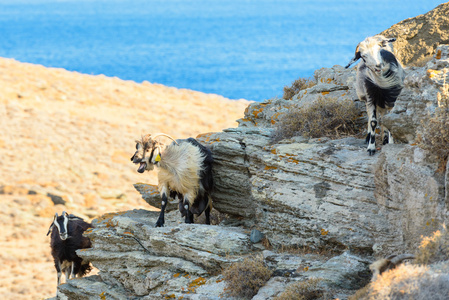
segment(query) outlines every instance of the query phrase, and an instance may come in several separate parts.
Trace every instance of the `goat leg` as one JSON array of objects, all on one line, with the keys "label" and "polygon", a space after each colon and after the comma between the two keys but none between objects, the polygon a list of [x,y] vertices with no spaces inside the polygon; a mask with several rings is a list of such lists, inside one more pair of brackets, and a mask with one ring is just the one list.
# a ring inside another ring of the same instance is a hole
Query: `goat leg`
[{"label": "goat leg", "polygon": [[161,209],[159,217],[156,223],[156,227],[163,227],[165,222],[165,218],[164,216],[167,203],[167,196],[165,192],[163,192],[162,195]]},{"label": "goat leg", "polygon": [[190,203],[187,197],[184,197],[184,201],[185,217],[185,223],[191,224],[194,223],[194,219],[193,214],[190,210]]},{"label": "goat leg", "polygon": [[205,219],[206,217],[205,223],[208,225],[210,225],[210,214],[211,208],[209,205],[205,210]]},{"label": "goat leg", "polygon": [[375,154],[376,150],[375,139],[375,131],[377,126],[376,109],[375,105],[368,99],[366,107],[368,116],[368,132],[369,138],[367,150],[369,155],[371,156]]},{"label": "goat leg", "polygon": [[58,287],[60,285],[61,275],[62,274],[61,269],[61,265],[59,260],[55,259],[54,264],[55,262],[55,267],[57,271],[57,283]]}]

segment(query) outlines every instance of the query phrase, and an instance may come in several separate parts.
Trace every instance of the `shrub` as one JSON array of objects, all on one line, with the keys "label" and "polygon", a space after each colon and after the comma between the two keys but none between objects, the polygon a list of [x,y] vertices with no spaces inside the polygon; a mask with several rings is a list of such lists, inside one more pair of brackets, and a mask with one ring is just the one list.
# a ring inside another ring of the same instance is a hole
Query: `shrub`
[{"label": "shrub", "polygon": [[436,155],[440,160],[440,170],[444,170],[448,160],[449,152],[449,86],[446,82],[445,78],[448,71],[445,69],[443,74],[444,78],[443,85],[438,94],[437,93],[438,106],[433,117],[429,117],[428,120],[422,121],[422,132],[418,136],[417,140],[419,147],[420,147]]},{"label": "shrub", "polygon": [[237,262],[233,264],[223,272],[223,276],[226,283],[226,293],[234,297],[249,299],[253,297],[258,291],[271,277],[272,273],[265,264],[262,256],[253,256],[245,258],[242,262]]},{"label": "shrub", "polygon": [[292,107],[288,112],[284,114],[276,124],[273,138],[276,142],[285,138],[290,138],[297,135],[301,135],[314,138],[319,137],[337,137],[354,135],[359,131],[355,122],[359,116],[359,111],[352,100],[339,101],[335,99],[320,97],[317,101],[305,107]]},{"label": "shrub", "polygon": [[428,237],[423,237],[423,238],[416,254],[415,263],[427,265],[428,264],[442,261],[449,260],[449,233],[446,226],[443,224],[441,230],[438,230]]},{"label": "shrub", "polygon": [[449,291],[449,279],[445,272],[438,274],[430,270],[426,265],[435,263],[444,262],[447,269],[449,257],[449,232],[444,224],[441,229],[434,232],[430,237],[423,237],[420,245],[415,256],[414,264],[401,264],[397,268],[386,271],[379,276],[372,282],[347,299],[350,300],[369,300],[412,299],[416,300],[435,299],[448,299]]},{"label": "shrub", "polygon": [[291,100],[299,91],[309,88],[317,84],[315,82],[313,79],[309,78],[300,78],[296,80],[295,80],[290,87],[286,86],[284,88],[284,92],[283,99]]},{"label": "shrub", "polygon": [[300,300],[311,300],[320,298],[324,296],[324,290],[318,286],[322,279],[310,279],[308,280],[299,282],[291,284],[285,289],[286,290],[274,299],[277,300],[293,300],[291,299]]},{"label": "shrub", "polygon": [[449,289],[449,279],[443,274],[434,274],[429,273],[426,267],[411,265],[401,265],[394,269],[390,270],[384,273],[368,286],[365,289],[365,294],[360,290],[348,300],[380,300],[403,299],[423,300],[432,299],[438,300],[448,299]]}]

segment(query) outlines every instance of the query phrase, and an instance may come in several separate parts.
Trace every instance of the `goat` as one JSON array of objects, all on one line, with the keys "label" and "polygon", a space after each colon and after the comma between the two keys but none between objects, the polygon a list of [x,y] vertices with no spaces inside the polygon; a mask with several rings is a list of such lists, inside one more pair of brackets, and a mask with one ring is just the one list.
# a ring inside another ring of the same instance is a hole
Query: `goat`
[{"label": "goat", "polygon": [[[57,273],[57,284],[60,285],[61,281],[61,271],[65,273],[66,281],[71,278],[82,277],[92,270],[89,262],[85,261],[76,254],[76,250],[80,249],[91,248],[91,242],[89,238],[83,236],[83,232],[93,226],[89,223],[85,222],[82,218],[69,214],[64,211],[61,216],[56,213],[48,231],[47,236],[51,233],[51,252]],[[58,230],[53,230],[55,228]]]},{"label": "goat", "polygon": [[[362,62],[358,66],[356,80],[356,91],[359,99],[366,102],[366,107],[368,118],[368,133],[366,139],[368,154],[373,156],[376,150],[375,139],[375,130],[377,126],[377,115],[376,110],[379,111],[380,119],[394,107],[395,102],[404,86],[405,72],[393,53],[393,48],[391,43],[395,41],[395,38],[386,38],[380,35],[375,36],[369,37],[359,43],[356,49],[354,58],[348,63],[347,68],[361,58]],[[383,145],[394,142],[390,131],[381,125],[383,136]]]},{"label": "goat", "polygon": [[[136,140],[136,151],[130,160],[135,164],[140,164],[137,171],[140,173],[153,170],[155,165],[159,168],[158,177],[158,188],[162,199],[161,204],[161,211],[158,219],[156,223],[156,227],[162,227],[165,222],[164,215],[168,197],[179,200],[179,210],[185,218],[185,223],[194,223],[193,214],[200,215],[205,212],[206,220],[206,224],[210,224],[210,212],[212,208],[212,201],[211,194],[213,187],[212,166],[213,160],[211,151],[196,140],[192,138],[176,141],[171,137],[163,133],[159,133],[151,137],[151,134],[146,135],[140,140]],[[169,137],[173,142],[162,151],[162,144],[155,139],[161,136]]]},{"label": "goat", "polygon": [[405,260],[408,259],[414,259],[415,257],[414,255],[410,254],[403,254],[399,255],[391,255],[383,259],[380,259],[376,261],[370,265],[370,270],[371,270],[373,274],[372,281],[376,280],[376,278],[384,272],[388,270],[393,269],[395,268]]}]

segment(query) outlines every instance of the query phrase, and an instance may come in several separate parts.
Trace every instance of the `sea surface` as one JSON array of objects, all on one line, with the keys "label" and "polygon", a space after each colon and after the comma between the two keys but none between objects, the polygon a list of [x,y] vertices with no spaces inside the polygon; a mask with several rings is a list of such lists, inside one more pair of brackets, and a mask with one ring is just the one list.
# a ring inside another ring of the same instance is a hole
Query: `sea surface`
[{"label": "sea surface", "polygon": [[352,57],[357,44],[366,37],[377,34],[404,19],[428,12],[442,2],[430,0],[401,1],[383,0],[302,0],[133,0],[76,0],[62,1],[40,0],[0,0],[0,56],[51,67],[56,67],[88,74],[104,74],[138,82],[145,81],[221,95],[233,99],[261,100],[283,96],[283,87],[300,77],[311,77],[316,69],[337,65],[346,65]]}]

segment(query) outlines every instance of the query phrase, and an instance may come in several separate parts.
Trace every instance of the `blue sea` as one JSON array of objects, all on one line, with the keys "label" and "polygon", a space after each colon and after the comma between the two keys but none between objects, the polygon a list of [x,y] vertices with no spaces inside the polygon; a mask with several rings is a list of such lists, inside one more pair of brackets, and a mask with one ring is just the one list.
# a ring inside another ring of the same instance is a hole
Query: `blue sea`
[{"label": "blue sea", "polygon": [[428,12],[442,2],[430,0],[401,1],[383,0],[302,0],[74,0],[62,1],[40,0],[0,0],[0,56],[51,67],[56,67],[88,74],[104,74],[138,82],[145,81],[221,95],[233,99],[242,98],[259,101],[283,95],[283,87],[300,77],[310,77],[317,68],[344,65],[352,58],[356,44],[368,36],[376,34],[404,19]]}]

